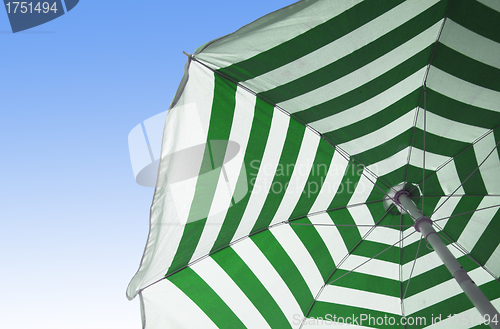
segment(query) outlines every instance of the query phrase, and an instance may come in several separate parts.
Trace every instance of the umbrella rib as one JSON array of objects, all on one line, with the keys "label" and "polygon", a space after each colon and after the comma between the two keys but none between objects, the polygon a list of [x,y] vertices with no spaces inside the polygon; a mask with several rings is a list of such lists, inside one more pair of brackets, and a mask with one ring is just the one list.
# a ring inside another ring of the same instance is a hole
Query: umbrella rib
[{"label": "umbrella rib", "polygon": [[430,217],[440,209],[454,194],[459,189],[464,185],[467,181],[481,166],[490,156],[498,147],[499,143],[500,145],[500,140],[486,157],[473,171],[454,191],[451,195],[446,198],[433,212],[429,217]]}]

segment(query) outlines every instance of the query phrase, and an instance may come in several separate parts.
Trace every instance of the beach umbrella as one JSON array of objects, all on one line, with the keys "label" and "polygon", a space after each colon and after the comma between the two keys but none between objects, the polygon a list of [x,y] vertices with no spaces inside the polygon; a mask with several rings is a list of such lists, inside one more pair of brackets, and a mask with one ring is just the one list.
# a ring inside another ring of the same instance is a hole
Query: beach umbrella
[{"label": "beach umbrella", "polygon": [[384,328],[472,328],[484,323],[497,327],[500,302],[500,187],[499,132],[500,114],[500,3],[494,0],[322,1],[301,1],[263,17],[233,33],[207,43],[188,56],[184,77],[166,115],[157,180],[150,216],[150,231],[141,263],[126,292],[129,299],[139,296],[144,328],[308,328],[337,325]]}]

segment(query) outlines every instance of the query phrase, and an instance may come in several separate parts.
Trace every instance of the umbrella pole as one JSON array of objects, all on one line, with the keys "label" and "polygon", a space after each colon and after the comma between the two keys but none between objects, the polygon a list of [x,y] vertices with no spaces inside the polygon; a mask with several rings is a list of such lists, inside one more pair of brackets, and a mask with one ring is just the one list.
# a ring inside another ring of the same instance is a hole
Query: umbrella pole
[{"label": "umbrella pole", "polygon": [[[417,231],[423,234],[425,238],[435,251],[473,304],[482,316],[484,321],[490,319],[489,324],[491,328],[500,328],[500,317],[499,313],[474,282],[446,246],[432,226],[432,220],[428,217],[424,216],[423,214],[409,197],[409,193],[403,190],[397,193],[394,198],[395,203],[402,207],[412,218],[415,222],[414,226]],[[491,323],[491,320],[496,321]]]}]

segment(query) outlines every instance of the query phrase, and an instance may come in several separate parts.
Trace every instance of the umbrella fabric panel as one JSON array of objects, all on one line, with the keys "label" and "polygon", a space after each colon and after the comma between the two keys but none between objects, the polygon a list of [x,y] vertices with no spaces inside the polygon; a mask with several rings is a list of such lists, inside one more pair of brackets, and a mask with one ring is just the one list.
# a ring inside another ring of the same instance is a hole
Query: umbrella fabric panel
[{"label": "umbrella fabric panel", "polygon": [[[198,174],[202,165],[203,155],[198,152],[192,153],[189,162],[184,161],[185,157],[180,151],[201,145],[206,142],[214,87],[214,76],[195,63],[188,66],[189,83],[181,87],[182,91],[176,107],[171,109],[166,119],[162,149],[162,158],[160,164],[157,184],[151,209],[150,222],[150,231],[147,243],[140,267],[127,289],[127,297],[132,298],[143,288],[157,281],[164,276],[176,252],[186,222],[191,200],[193,198]],[[176,177],[182,182],[173,183]]]}]

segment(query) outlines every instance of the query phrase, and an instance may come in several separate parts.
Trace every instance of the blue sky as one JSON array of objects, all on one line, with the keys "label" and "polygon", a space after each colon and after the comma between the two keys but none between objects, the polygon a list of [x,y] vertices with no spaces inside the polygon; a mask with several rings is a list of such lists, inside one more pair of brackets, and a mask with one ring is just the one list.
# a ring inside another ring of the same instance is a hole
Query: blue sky
[{"label": "blue sky", "polygon": [[73,10],[57,19],[29,30],[12,34],[5,9],[0,11],[0,110],[2,127],[0,131],[0,279],[3,284],[0,300],[0,327],[12,329],[124,329],[141,327],[138,300],[128,301],[125,296],[126,286],[138,267],[148,233],[148,219],[153,190],[135,183],[128,153],[127,136],[132,128],[146,119],[167,109],[181,79],[186,58],[182,51],[190,52],[206,42],[229,33],[259,17],[294,2],[281,0],[242,2],[223,0],[201,1],[106,1],[82,0]]}]

